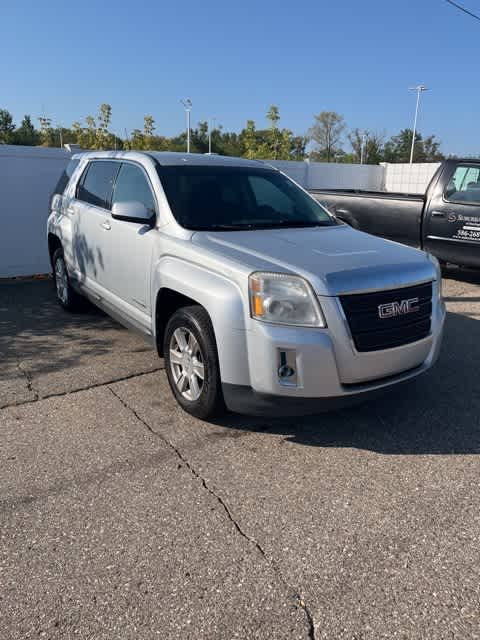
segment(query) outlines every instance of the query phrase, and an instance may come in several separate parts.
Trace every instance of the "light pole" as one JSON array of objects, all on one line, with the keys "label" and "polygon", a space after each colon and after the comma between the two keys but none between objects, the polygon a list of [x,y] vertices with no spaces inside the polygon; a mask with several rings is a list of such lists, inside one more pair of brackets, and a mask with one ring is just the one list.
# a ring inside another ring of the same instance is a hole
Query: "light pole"
[{"label": "light pole", "polygon": [[366,143],[366,142],[368,135],[368,131],[367,133],[366,131],[362,133],[361,138],[361,147],[360,160],[360,164],[363,165],[364,161],[364,154]]},{"label": "light pole", "polygon": [[63,128],[61,123],[60,122],[57,126],[59,133],[60,144],[60,148],[63,148]]},{"label": "light pole", "polygon": [[209,123],[208,142],[208,154],[211,155],[212,151],[212,122],[213,122],[217,121],[215,117],[211,117]]},{"label": "light pole", "polygon": [[416,134],[416,130],[417,122],[419,107],[420,97],[421,93],[427,90],[425,86],[421,84],[415,87],[410,87],[409,90],[417,92],[417,95],[415,112],[412,141],[410,159],[410,164],[414,163],[413,162],[414,149]]},{"label": "light pole", "polygon": [[186,114],[187,138],[187,153],[190,153],[190,117],[192,105],[192,102],[190,98],[186,98],[179,101],[183,104]]}]

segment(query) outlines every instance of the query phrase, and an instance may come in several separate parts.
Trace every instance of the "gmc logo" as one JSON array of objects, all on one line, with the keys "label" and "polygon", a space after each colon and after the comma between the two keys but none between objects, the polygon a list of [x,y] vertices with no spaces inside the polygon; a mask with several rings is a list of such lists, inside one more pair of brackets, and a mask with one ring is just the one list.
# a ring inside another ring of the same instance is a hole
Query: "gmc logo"
[{"label": "gmc logo", "polygon": [[378,306],[378,314],[381,319],[391,318],[416,312],[420,310],[418,305],[419,299],[418,297],[399,301],[398,303],[397,301],[384,304]]}]

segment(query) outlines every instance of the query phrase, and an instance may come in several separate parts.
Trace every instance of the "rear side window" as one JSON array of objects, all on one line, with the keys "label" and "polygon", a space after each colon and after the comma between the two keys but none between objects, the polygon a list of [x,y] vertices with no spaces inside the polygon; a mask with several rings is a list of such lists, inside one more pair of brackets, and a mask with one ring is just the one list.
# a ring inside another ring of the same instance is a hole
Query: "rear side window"
[{"label": "rear side window", "polygon": [[480,203],[480,169],[478,165],[474,166],[462,165],[458,165],[445,190],[444,197],[447,201],[472,203]]},{"label": "rear side window", "polygon": [[54,190],[53,195],[59,194],[63,194],[69,182],[69,181],[78,165],[80,161],[79,159],[71,159],[64,170],[61,175]]},{"label": "rear side window", "polygon": [[151,188],[144,173],[139,167],[128,163],[122,164],[116,180],[112,203],[135,202],[141,202],[153,215],[155,212],[155,203]]},{"label": "rear side window", "polygon": [[87,167],[80,181],[77,191],[77,198],[92,205],[110,210],[113,187],[120,163],[111,161],[92,161]]}]

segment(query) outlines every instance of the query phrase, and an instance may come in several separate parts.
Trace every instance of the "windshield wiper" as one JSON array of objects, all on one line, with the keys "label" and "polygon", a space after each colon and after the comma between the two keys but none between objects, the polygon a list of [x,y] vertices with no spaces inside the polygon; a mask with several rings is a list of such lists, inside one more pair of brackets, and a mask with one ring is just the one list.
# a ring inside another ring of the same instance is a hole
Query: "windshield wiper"
[{"label": "windshield wiper", "polygon": [[302,221],[278,220],[276,221],[268,222],[228,224],[214,224],[206,226],[202,226],[188,225],[187,229],[198,231],[229,231],[252,230],[260,230],[280,228],[307,228],[314,227],[331,226],[332,222],[312,221]]},{"label": "windshield wiper", "polygon": [[266,223],[259,223],[253,226],[258,229],[290,228],[305,228],[314,227],[329,226],[332,224],[329,222],[315,221],[302,221],[282,220],[279,220]]},{"label": "windshield wiper", "polygon": [[251,224],[211,224],[213,225],[203,226],[187,225],[189,226],[185,227],[191,230],[202,231],[227,231],[246,230],[250,230],[257,227]]}]

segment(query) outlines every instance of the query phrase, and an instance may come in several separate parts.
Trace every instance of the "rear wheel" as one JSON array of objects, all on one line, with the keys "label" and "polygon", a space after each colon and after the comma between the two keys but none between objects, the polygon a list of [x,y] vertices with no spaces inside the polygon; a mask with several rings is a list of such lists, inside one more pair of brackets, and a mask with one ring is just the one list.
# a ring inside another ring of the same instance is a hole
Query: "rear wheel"
[{"label": "rear wheel", "polygon": [[200,306],[188,306],[180,309],[173,314],[167,325],[164,338],[164,351],[166,370],[169,383],[176,400],[185,411],[201,419],[211,418],[223,412],[224,408],[216,343],[210,319],[204,308]]},{"label": "rear wheel", "polygon": [[71,285],[63,253],[63,249],[59,247],[53,254],[53,276],[56,292],[57,300],[61,307],[66,310],[72,312],[83,310],[86,305],[86,299],[75,291]]}]

